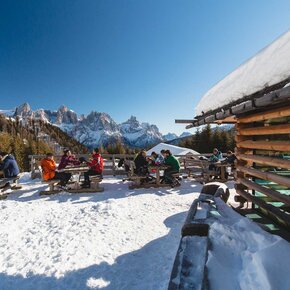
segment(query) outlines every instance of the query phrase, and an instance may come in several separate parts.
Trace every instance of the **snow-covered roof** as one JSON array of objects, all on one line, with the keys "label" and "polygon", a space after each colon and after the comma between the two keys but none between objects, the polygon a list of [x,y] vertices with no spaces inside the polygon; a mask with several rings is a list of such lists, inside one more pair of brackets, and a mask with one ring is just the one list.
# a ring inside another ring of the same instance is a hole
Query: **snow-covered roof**
[{"label": "snow-covered roof", "polygon": [[188,148],[182,147],[177,146],[164,143],[159,143],[159,144],[155,146],[149,150],[147,151],[147,155],[151,155],[151,154],[153,151],[159,154],[162,149],[166,150],[170,150],[173,155],[181,155],[194,154],[192,155],[200,154],[198,152]]},{"label": "snow-covered roof", "polygon": [[214,110],[253,94],[260,91],[266,87],[268,87],[290,78],[290,28],[288,31],[254,56],[244,63],[209,90],[201,99],[196,108],[196,115],[200,115],[203,113]]}]

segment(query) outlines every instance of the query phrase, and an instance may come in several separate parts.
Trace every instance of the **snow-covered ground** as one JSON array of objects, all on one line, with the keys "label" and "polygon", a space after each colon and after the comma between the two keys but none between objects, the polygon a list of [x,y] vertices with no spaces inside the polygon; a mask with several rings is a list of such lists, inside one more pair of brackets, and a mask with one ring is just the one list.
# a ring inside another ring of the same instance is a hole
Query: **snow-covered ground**
[{"label": "snow-covered ground", "polygon": [[94,289],[131,290],[138,289],[151,290],[166,289],[174,259],[180,239],[180,231],[188,210],[193,200],[200,192],[201,186],[187,180],[180,189],[150,189],[128,190],[128,184],[123,184],[121,179],[111,178],[106,178],[102,183],[105,189],[103,193],[89,194],[63,194],[44,197],[38,195],[39,190],[43,190],[45,186],[38,181],[30,181],[26,174],[20,182],[24,182],[22,190],[8,196],[6,200],[0,201],[0,290],[38,289],[45,290],[58,289],[73,290]]},{"label": "snow-covered ground", "polygon": [[[21,179],[23,189],[8,196],[6,200],[0,201],[0,290],[81,290],[85,289],[132,290],[166,290],[180,238],[180,231],[191,203],[200,193],[201,185],[190,180],[184,180],[181,187],[174,189],[147,189],[129,190],[127,184],[116,178],[105,178],[102,185],[105,189],[103,193],[75,194],[64,193],[56,195],[39,197],[38,192],[46,187],[39,180],[31,181],[26,173]],[[211,290],[290,290],[290,277],[288,273],[288,263],[290,259],[290,244],[278,237],[266,233],[250,221],[233,212],[229,207],[221,204],[221,215],[213,219],[210,231],[211,245],[207,264]],[[233,183],[228,182],[232,195],[234,194]]]}]

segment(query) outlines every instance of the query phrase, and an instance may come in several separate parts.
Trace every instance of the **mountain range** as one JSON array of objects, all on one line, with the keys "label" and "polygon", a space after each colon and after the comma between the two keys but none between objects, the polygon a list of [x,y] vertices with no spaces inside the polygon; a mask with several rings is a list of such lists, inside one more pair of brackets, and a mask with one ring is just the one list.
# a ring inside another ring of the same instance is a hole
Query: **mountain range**
[{"label": "mountain range", "polygon": [[[169,133],[163,136],[160,132],[157,126],[144,122],[139,122],[135,116],[131,116],[128,120],[120,124],[116,123],[109,114],[106,113],[93,111],[87,115],[79,115],[74,111],[63,105],[58,110],[54,111],[44,109],[40,109],[33,111],[28,103],[25,103],[15,109],[11,110],[0,110],[0,113],[12,118],[17,118],[23,122],[25,122],[32,119],[47,122],[58,127],[81,143],[90,148],[102,145],[105,146],[119,142],[130,147],[145,148],[151,145],[154,145],[163,141],[169,141],[180,137],[173,133]],[[184,132],[181,136],[190,135],[188,132]]]}]

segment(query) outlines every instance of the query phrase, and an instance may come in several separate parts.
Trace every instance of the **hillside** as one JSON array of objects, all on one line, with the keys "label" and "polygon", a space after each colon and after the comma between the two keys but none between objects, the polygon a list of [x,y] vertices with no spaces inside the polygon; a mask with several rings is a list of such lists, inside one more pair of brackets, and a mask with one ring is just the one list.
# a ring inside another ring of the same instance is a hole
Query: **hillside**
[{"label": "hillside", "polygon": [[29,170],[29,162],[28,155],[37,154],[44,154],[50,152],[61,154],[63,147],[71,148],[76,153],[87,153],[88,151],[86,147],[78,142],[67,134],[58,128],[49,124],[42,122],[36,122],[33,120],[24,124],[19,118],[13,119],[0,114],[0,150],[5,152],[12,153],[16,158],[21,170]]}]

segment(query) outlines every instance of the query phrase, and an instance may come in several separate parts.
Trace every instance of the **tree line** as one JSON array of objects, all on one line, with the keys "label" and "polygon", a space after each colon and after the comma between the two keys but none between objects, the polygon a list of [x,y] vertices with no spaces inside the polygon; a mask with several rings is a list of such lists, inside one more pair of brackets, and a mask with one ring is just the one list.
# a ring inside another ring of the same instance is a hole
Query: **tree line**
[{"label": "tree line", "polygon": [[10,153],[14,155],[21,171],[28,171],[30,168],[29,159],[28,155],[41,155],[49,152],[56,153],[50,143],[40,137],[40,133],[46,134],[51,141],[58,143],[61,147],[68,148],[73,148],[75,153],[88,153],[88,149],[84,146],[57,127],[47,123],[40,121],[31,120],[25,123],[24,123],[18,118],[14,119],[5,117],[6,116],[0,114],[0,151]]},{"label": "tree line", "polygon": [[179,146],[189,148],[194,150],[200,153],[211,153],[213,150],[213,148],[218,148],[220,151],[225,152],[229,150],[234,150],[235,146],[235,138],[236,132],[235,128],[226,129],[222,127],[213,127],[209,124],[200,129],[197,129],[194,135],[186,138],[179,143]]}]

